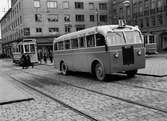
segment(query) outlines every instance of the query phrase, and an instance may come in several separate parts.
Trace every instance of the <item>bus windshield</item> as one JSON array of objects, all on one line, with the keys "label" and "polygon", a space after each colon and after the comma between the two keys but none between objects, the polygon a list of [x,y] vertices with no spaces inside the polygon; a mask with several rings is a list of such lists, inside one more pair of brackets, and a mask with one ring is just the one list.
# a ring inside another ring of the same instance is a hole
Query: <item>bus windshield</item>
[{"label": "bus windshield", "polygon": [[126,31],[124,32],[127,40],[126,41],[127,44],[133,44],[138,43],[142,43],[142,41],[140,33],[137,31]]},{"label": "bus windshield", "polygon": [[115,45],[124,45],[125,44],[125,40],[123,34],[123,32],[108,32],[107,37],[107,43],[112,46]]}]

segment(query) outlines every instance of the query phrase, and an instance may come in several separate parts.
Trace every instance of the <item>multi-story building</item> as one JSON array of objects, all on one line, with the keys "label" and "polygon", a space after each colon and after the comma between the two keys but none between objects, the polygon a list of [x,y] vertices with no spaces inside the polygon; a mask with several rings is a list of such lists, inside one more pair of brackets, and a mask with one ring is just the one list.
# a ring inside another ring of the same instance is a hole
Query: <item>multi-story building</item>
[{"label": "multi-story building", "polygon": [[18,42],[24,39],[25,38],[34,38],[37,40],[38,48],[44,50],[45,48],[50,49],[52,48],[52,44],[53,38],[61,35],[67,33],[80,30],[86,28],[93,26],[106,24],[110,23],[109,9],[111,4],[107,4],[111,1],[109,0],[55,0],[11,0],[11,7],[8,11],[0,21],[2,29],[2,33],[3,47],[5,48],[6,52],[10,54],[11,53],[11,49],[12,43]]},{"label": "multi-story building", "polygon": [[2,53],[2,39],[0,39],[0,56]]},{"label": "multi-story building", "polygon": [[113,22],[115,22],[119,19],[125,19],[127,20],[127,24],[138,25],[144,34],[151,34],[155,36],[157,44],[158,50],[162,50],[167,49],[167,0],[112,0],[112,7],[113,5],[112,14],[112,18]]}]

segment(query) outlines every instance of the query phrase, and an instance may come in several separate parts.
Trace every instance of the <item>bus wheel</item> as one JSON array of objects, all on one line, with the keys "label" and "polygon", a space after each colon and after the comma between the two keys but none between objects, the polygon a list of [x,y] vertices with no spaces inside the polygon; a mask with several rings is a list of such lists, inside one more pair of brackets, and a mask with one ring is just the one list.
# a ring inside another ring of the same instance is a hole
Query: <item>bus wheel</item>
[{"label": "bus wheel", "polygon": [[61,66],[61,71],[63,75],[67,75],[68,69],[66,64],[64,63],[62,63]]},{"label": "bus wheel", "polygon": [[105,74],[103,66],[99,63],[97,63],[95,67],[95,73],[96,77],[98,80],[103,81],[104,80],[106,75]]},{"label": "bus wheel", "polygon": [[128,77],[134,77],[137,72],[137,70],[130,70],[132,71],[127,71],[126,73]]}]

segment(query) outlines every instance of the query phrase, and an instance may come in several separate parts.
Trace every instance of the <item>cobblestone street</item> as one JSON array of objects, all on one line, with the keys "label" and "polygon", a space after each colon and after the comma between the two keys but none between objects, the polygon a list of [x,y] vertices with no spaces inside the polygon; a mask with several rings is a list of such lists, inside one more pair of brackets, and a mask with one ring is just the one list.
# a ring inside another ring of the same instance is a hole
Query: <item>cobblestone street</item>
[{"label": "cobblestone street", "polygon": [[[83,113],[84,114],[89,116],[96,120],[101,121],[167,121],[167,83],[166,81],[167,77],[152,76],[151,71],[146,75],[141,74],[137,75],[133,78],[129,78],[122,74],[117,74],[109,76],[105,82],[98,81],[93,77],[86,73],[71,73],[71,75],[65,76],[59,74],[57,70],[53,66],[41,65],[36,66],[33,68],[26,69],[24,70],[20,67],[14,65],[9,61],[1,60],[3,71],[1,70],[3,74],[2,78],[8,79],[8,81],[12,83],[33,97],[33,100],[9,104],[0,106],[0,117],[0,121],[11,120],[16,120],[25,121],[29,120],[33,121],[40,120],[45,120],[49,121],[56,120],[64,121],[68,120],[71,121],[75,120],[79,121],[84,120],[92,120],[64,106],[58,102],[56,102],[22,85],[21,83],[14,81],[15,80],[25,83],[40,91],[49,95]],[[149,57],[147,64],[153,62],[155,66],[151,69],[159,67],[155,64],[158,59],[152,61]],[[147,65],[147,68],[143,71],[150,70]],[[167,63],[166,62],[160,59],[163,63]],[[139,73],[142,71],[140,69]]]}]

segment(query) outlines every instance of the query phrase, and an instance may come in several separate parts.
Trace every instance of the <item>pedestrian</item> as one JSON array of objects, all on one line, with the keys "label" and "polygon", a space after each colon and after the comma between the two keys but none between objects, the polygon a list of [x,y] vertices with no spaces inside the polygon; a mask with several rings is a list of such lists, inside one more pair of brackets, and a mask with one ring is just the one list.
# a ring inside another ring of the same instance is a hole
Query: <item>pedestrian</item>
[{"label": "pedestrian", "polygon": [[42,52],[40,50],[38,53],[38,60],[40,63],[41,65],[42,61]]},{"label": "pedestrian", "polygon": [[45,52],[43,58],[46,65],[47,62],[47,56]]},{"label": "pedestrian", "polygon": [[49,56],[51,64],[53,61],[53,55],[52,51],[49,51]]},{"label": "pedestrian", "polygon": [[34,65],[33,64],[31,61],[31,59],[28,53],[26,57],[27,64],[27,68],[30,66],[32,66],[32,69]]},{"label": "pedestrian", "polygon": [[26,66],[26,58],[25,54],[22,54],[20,61],[20,67],[21,65],[24,70]]}]

